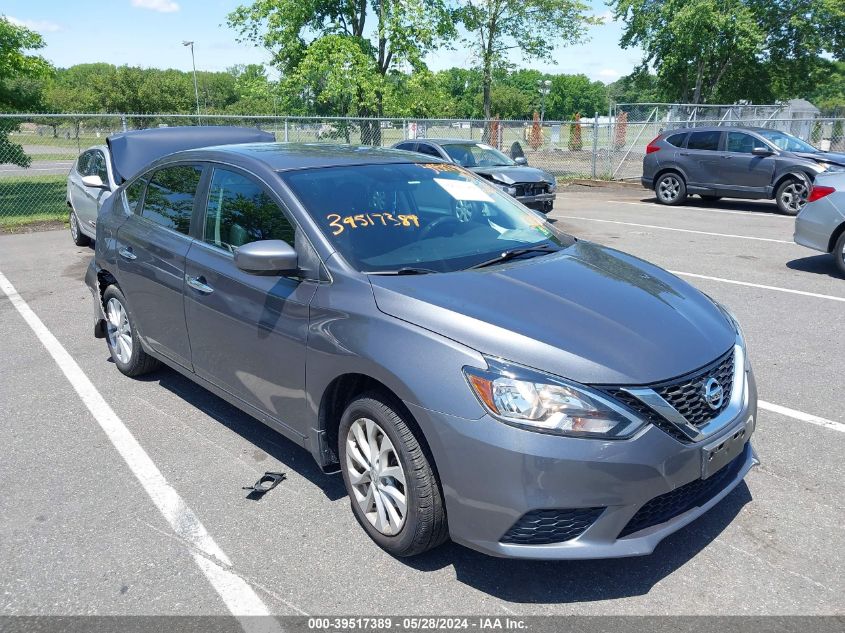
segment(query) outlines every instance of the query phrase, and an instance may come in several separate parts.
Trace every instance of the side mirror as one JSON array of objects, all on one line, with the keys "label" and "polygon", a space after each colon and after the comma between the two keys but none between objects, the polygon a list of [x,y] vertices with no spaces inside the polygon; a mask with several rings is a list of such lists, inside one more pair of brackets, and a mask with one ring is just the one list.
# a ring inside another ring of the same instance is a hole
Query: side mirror
[{"label": "side mirror", "polygon": [[752,154],[756,156],[771,156],[774,152],[770,148],[761,146],[753,147]]},{"label": "side mirror", "polygon": [[91,175],[83,176],[81,180],[83,185],[87,187],[104,189],[108,189],[108,185],[103,182],[99,175]]},{"label": "side mirror", "polygon": [[244,272],[255,274],[283,274],[296,272],[298,268],[298,257],[293,247],[281,240],[263,240],[246,244],[238,248],[234,254],[235,265]]},{"label": "side mirror", "polygon": [[523,156],[522,156],[515,158],[514,161],[517,165],[524,166],[528,165],[528,161],[526,160],[528,159]]}]

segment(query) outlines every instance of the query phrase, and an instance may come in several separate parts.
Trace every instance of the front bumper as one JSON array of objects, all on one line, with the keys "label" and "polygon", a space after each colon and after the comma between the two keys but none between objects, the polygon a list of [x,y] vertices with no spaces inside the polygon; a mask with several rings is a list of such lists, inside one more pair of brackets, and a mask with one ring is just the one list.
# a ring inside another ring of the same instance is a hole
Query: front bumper
[{"label": "front bumper", "polygon": [[99,280],[98,275],[99,271],[94,258],[92,258],[86,271],[85,282],[92,296],[94,319],[94,334],[95,338],[105,338],[106,334],[105,318],[103,309],[103,305],[100,293]]},{"label": "front bumper", "polygon": [[[702,478],[702,447],[728,437],[747,424],[748,438],[753,432],[757,414],[757,396],[753,373],[748,371],[748,402],[730,423],[702,442],[684,445],[652,425],[626,441],[600,441],[553,436],[514,428],[486,416],[478,420],[466,420],[407,404],[428,439],[441,480],[445,499],[451,539],[489,555],[533,559],[589,559],[649,555],[661,540],[703,514],[731,492],[759,460],[749,442],[733,463],[735,475],[721,481],[719,489],[705,500],[663,522],[620,537],[634,515],[650,501]],[[578,536],[562,542],[538,545],[504,543],[501,538],[528,512],[553,509],[584,509],[602,508],[599,516]]]}]

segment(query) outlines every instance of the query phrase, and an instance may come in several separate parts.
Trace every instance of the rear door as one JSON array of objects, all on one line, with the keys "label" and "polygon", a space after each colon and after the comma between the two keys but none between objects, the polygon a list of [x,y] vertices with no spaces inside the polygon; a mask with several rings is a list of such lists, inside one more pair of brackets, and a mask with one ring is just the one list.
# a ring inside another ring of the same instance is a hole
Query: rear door
[{"label": "rear door", "polygon": [[[206,201],[197,216],[201,225],[193,232],[198,239],[191,244],[186,263],[185,309],[193,364],[196,374],[305,435],[305,360],[310,302],[316,290],[319,276],[319,261],[307,241],[274,196],[253,175],[235,168],[215,166],[211,172]],[[248,274],[235,267],[233,252],[241,245],[263,239],[279,239],[295,246],[305,277]]]},{"label": "rear door", "polygon": [[191,369],[190,352],[183,302],[183,289],[185,281],[185,259],[192,241],[189,235],[190,223],[203,170],[202,166],[194,164],[168,165],[151,172],[145,193],[132,214],[118,230],[116,248],[118,255],[119,282],[144,342],[154,351],[187,368]]},{"label": "rear door", "polygon": [[757,156],[753,154],[754,148],[766,144],[746,132],[728,131],[726,135],[725,149],[721,167],[721,179],[722,188],[720,192],[726,195],[766,194],[767,188],[772,182],[776,165],[776,159],[771,156]]},{"label": "rear door", "polygon": [[678,163],[685,172],[687,179],[687,187],[697,187],[705,189],[713,189],[717,187],[721,178],[721,169],[722,157],[719,151],[722,138],[722,132],[717,130],[711,131],[693,131],[688,135],[686,146],[678,151]]}]

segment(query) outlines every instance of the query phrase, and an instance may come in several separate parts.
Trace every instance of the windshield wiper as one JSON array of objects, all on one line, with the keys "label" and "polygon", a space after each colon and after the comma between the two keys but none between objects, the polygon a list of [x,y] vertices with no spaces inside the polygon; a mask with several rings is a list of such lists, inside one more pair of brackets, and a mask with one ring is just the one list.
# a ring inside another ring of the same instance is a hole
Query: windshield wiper
[{"label": "windshield wiper", "polygon": [[516,248],[504,251],[494,258],[489,259],[469,267],[468,269],[477,269],[504,262],[511,260],[528,253],[537,252],[556,252],[559,247],[549,244],[540,244],[528,247]]},{"label": "windshield wiper", "polygon": [[417,267],[402,267],[396,270],[380,271],[371,272],[367,274],[380,275],[417,275],[438,273],[442,271],[425,268]]}]

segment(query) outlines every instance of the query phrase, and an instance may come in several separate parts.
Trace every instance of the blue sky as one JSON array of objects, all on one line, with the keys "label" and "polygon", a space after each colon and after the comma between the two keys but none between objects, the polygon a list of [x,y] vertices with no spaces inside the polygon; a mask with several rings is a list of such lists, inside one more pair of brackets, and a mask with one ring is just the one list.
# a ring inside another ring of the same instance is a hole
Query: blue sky
[{"label": "blue sky", "polygon": [[[41,53],[57,66],[68,66],[79,63],[106,61],[113,63],[186,70],[191,68],[190,52],[180,44],[184,40],[194,40],[198,70],[221,70],[238,63],[267,62],[268,56],[263,50],[235,42],[235,33],[225,25],[226,15],[237,6],[249,0],[104,0],[4,0],[2,11],[9,18],[42,33],[48,46]],[[551,63],[524,62],[517,58],[512,60],[522,67],[533,67],[543,71],[562,73],[583,73],[591,78],[608,82],[630,72],[640,59],[641,52],[633,49],[623,50],[618,46],[621,26],[610,21],[608,9],[602,0],[591,3],[595,15],[605,15],[607,24],[591,29],[589,41],[582,45],[557,49]],[[431,55],[427,61],[434,71],[452,66],[469,67],[474,62],[466,50],[443,50]]]}]

